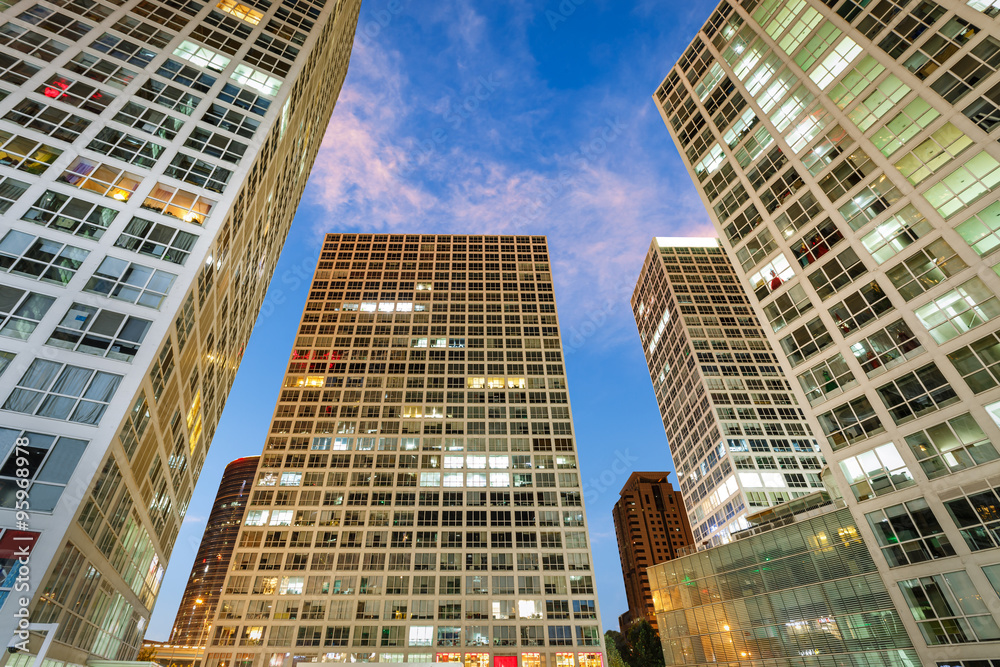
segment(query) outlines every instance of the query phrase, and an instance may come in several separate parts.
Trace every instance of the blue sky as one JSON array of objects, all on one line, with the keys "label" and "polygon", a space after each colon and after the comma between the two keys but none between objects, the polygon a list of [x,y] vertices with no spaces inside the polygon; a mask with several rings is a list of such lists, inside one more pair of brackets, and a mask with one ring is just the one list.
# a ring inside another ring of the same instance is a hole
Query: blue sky
[{"label": "blue sky", "polygon": [[653,236],[714,236],[708,218],[650,96],[715,6],[705,0],[646,2],[587,0],[511,0],[504,2],[365,0],[346,83],[228,402],[175,549],[147,635],[149,639],[166,640],[224,467],[232,459],[261,452],[324,232],[507,234],[548,235],[589,522],[604,629],[617,629],[617,616],[627,608],[610,511],[629,470],[673,470],[628,300]]}]

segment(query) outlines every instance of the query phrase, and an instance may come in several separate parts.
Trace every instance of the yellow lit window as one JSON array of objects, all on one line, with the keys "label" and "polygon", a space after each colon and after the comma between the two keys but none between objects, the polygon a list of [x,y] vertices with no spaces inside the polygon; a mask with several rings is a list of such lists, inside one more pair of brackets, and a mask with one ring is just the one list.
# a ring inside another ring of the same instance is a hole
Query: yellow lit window
[{"label": "yellow lit window", "polygon": [[522,389],[526,388],[525,378],[511,377],[507,377],[507,387],[509,388]]},{"label": "yellow lit window", "polygon": [[[490,657],[488,653],[467,653],[465,657],[465,667],[489,667],[490,663],[489,659]],[[522,661],[523,666],[529,664],[523,661]]]},{"label": "yellow lit window", "polygon": [[246,5],[238,3],[233,0],[222,0],[217,4],[217,8],[238,18],[254,25],[258,25],[263,16],[263,13]]},{"label": "yellow lit window", "polygon": [[602,658],[601,653],[579,653],[579,663],[580,667],[603,667]]},{"label": "yellow lit window", "polygon": [[486,379],[483,377],[467,377],[467,388],[474,389],[481,389],[485,387]]},{"label": "yellow lit window", "polygon": [[436,653],[436,662],[441,663],[461,663],[461,653]]},{"label": "yellow lit window", "polygon": [[488,388],[493,389],[501,389],[505,387],[505,382],[503,377],[490,377],[487,383]]},{"label": "yellow lit window", "polygon": [[298,386],[313,387],[324,387],[324,376],[306,376],[308,377],[298,379]]},{"label": "yellow lit window", "polygon": [[541,667],[541,661],[540,654],[536,653],[522,653],[521,660],[522,667]]},{"label": "yellow lit window", "polygon": [[573,653],[556,653],[555,667],[575,667],[575,662]]},{"label": "yellow lit window", "polygon": [[194,426],[195,418],[200,408],[200,389],[194,399],[189,409],[187,417],[187,425],[190,430]]}]

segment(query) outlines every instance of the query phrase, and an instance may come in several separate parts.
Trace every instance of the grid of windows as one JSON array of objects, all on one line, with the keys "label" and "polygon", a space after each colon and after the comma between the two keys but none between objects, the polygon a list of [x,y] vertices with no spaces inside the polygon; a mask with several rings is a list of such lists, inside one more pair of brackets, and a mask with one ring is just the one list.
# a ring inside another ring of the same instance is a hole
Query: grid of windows
[{"label": "grid of windows", "polygon": [[969,412],[904,437],[926,476],[931,479],[956,472],[997,459],[998,452]]},{"label": "grid of windows", "polygon": [[[505,237],[328,235],[258,471],[234,562],[222,607],[273,605],[276,620],[304,619],[304,607],[287,596],[332,594],[331,609],[315,609],[316,617],[357,622],[329,628],[305,624],[290,628],[253,619],[263,645],[341,646],[385,636],[396,646],[430,647],[491,646],[599,646],[594,589],[565,384],[564,369],[545,243],[540,237]],[[457,619],[541,621],[547,604],[582,622],[578,627],[550,624],[461,626]],[[233,646],[248,628],[221,617],[210,642],[215,646]],[[304,572],[244,577],[242,570],[280,569]],[[379,626],[376,621],[425,620],[440,624]]]},{"label": "grid of windows", "polygon": [[98,425],[120,383],[123,376],[42,359],[35,359],[28,368],[4,403],[3,410],[28,414],[60,420],[66,420],[94,426]]}]

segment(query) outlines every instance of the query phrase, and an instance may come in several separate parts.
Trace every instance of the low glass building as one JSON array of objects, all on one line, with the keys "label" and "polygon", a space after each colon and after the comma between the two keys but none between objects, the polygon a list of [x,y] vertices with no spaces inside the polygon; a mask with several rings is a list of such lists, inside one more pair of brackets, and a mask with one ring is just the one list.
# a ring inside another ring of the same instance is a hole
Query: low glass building
[{"label": "low glass building", "polygon": [[796,514],[769,514],[762,523],[735,535],[733,542],[650,567],[648,571],[667,666],[705,665],[739,661],[741,666],[798,667],[837,665],[919,667],[917,655],[849,511],[821,492],[813,495],[814,507],[802,502]]}]

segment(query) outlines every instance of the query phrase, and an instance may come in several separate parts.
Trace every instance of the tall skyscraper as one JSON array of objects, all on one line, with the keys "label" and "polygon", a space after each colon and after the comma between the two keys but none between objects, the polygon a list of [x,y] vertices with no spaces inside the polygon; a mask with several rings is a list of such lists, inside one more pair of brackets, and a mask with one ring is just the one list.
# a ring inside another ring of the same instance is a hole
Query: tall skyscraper
[{"label": "tall skyscraper", "polygon": [[[79,666],[91,659],[132,659],[136,654],[170,554],[209,445],[347,69],[360,0],[109,0],[18,1],[0,2],[0,214],[0,456],[0,554],[5,577],[0,588],[0,637],[11,638],[25,595],[31,622],[59,629],[39,632],[52,641],[47,657]],[[28,590],[11,593],[20,566],[9,557],[31,542]],[[17,492],[26,488],[30,513],[22,519]],[[2,655],[12,665],[32,659],[29,654]]]},{"label": "tall skyscraper", "polygon": [[825,462],[800,404],[747,300],[733,267],[715,239],[657,238],[653,239],[631,301],[695,543],[702,545],[723,544],[733,532],[747,528],[746,515],[824,488],[819,475]]},{"label": "tall skyscraper", "polygon": [[625,634],[634,623],[647,620],[656,628],[656,620],[647,569],[652,565],[676,558],[683,547],[691,546],[693,540],[681,493],[673,488],[666,472],[634,472],[627,480],[612,511],[629,609],[619,617],[621,631]]},{"label": "tall skyscraper", "polygon": [[958,665],[1000,655],[1000,542],[994,528],[998,517],[1000,386],[995,376],[1000,312],[996,214],[1000,207],[1000,128],[998,7],[992,2],[780,2],[722,2],[654,95],[745,288],[785,366],[795,375],[799,399],[809,401],[823,431],[825,452],[921,656],[921,664]]},{"label": "tall skyscraper", "polygon": [[168,642],[175,645],[204,646],[229,567],[239,531],[256,475],[259,456],[252,456],[238,459],[228,464],[223,474],[191,571]]},{"label": "tall skyscraper", "polygon": [[604,664],[601,631],[548,251],[545,237],[327,234],[258,471],[257,479],[212,632],[205,667],[279,667],[302,662],[460,662],[471,667],[600,667]]}]

